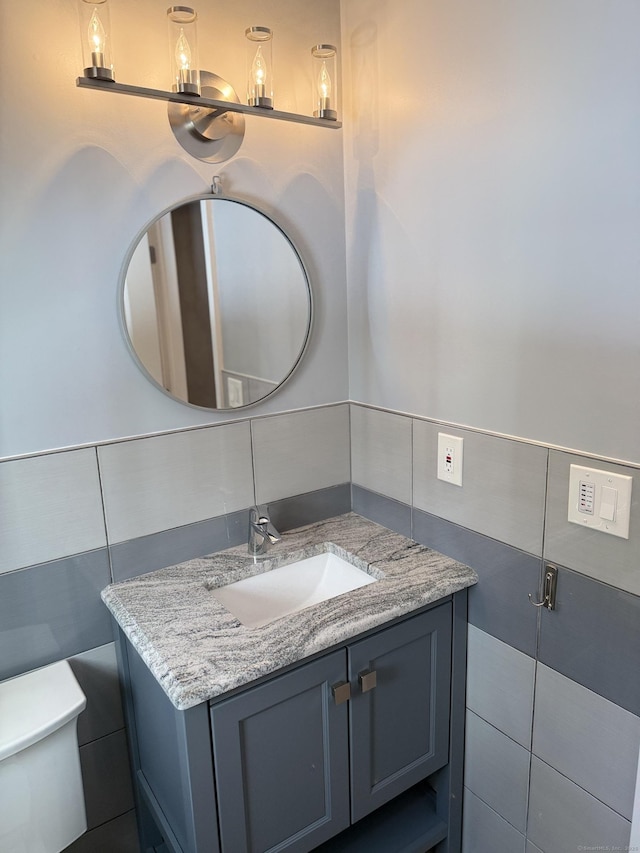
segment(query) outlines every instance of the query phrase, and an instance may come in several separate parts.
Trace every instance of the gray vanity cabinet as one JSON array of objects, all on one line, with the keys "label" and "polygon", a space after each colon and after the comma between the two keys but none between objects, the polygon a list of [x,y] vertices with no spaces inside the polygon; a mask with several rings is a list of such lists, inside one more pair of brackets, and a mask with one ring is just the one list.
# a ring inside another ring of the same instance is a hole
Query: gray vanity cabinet
[{"label": "gray vanity cabinet", "polygon": [[451,655],[451,604],[446,604],[349,646],[349,680],[356,688],[350,710],[351,780],[351,816],[354,823],[442,767],[448,762]]},{"label": "gray vanity cabinet", "polygon": [[330,686],[344,680],[346,671],[346,652],[340,650],[216,705],[211,710],[215,772],[218,783],[219,826],[222,852],[285,850],[299,852],[311,850],[349,825],[348,705],[334,702]]},{"label": "gray vanity cabinet", "polygon": [[363,635],[252,686],[178,712],[122,633],[118,631],[118,648],[125,689],[127,720],[143,853],[162,850],[177,853],[302,853],[313,850],[328,853],[460,853],[467,589],[436,605]]},{"label": "gray vanity cabinet", "polygon": [[[213,706],[211,711],[213,747],[222,853],[274,850],[307,853],[447,764],[451,659],[451,604],[445,604],[380,632]],[[346,701],[333,688],[348,681],[352,697]]]}]

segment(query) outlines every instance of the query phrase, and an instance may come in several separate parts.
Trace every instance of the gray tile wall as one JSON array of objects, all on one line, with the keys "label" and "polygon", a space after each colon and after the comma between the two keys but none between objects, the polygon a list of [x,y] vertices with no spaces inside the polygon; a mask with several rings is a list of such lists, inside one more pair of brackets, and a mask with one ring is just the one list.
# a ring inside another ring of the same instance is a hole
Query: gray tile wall
[{"label": "gray tile wall", "polygon": [[[627,849],[640,739],[640,575],[640,486],[634,490],[629,541],[587,530],[567,521],[569,465],[573,462],[638,477],[635,469],[521,442],[353,405],[364,410],[352,415],[353,505],[359,512],[475,567],[480,583],[470,590],[463,853],[564,853],[581,849]],[[436,480],[437,432],[464,436],[463,488]],[[533,608],[527,594],[538,596],[544,562],[559,564],[558,604],[555,612]],[[413,501],[399,500],[398,481],[411,454]],[[386,454],[385,444],[402,443]]]},{"label": "gray tile wall", "polygon": [[[126,760],[109,622],[98,591],[109,582],[241,542],[246,535],[247,509],[254,501],[270,503],[273,517],[284,528],[353,509],[474,566],[481,580],[469,596],[468,745],[465,804],[465,851],[552,852],[575,831],[574,816],[605,826],[613,844],[628,834],[633,767],[637,752],[640,687],[629,669],[640,661],[640,601],[637,584],[637,508],[634,502],[629,543],[566,523],[567,466],[576,459],[597,468],[609,464],[513,440],[453,428],[363,406],[338,405],[0,463],[0,679],[65,657],[70,659],[90,702],[79,728],[91,831],[74,845],[73,853],[104,850],[132,853],[136,848],[130,790],[123,776]],[[464,485],[460,489],[435,478],[435,441],[440,429],[465,438]],[[557,612],[540,612],[529,604],[527,593],[537,594],[544,559],[560,563]],[[589,759],[584,745],[600,731],[603,742]],[[548,790],[566,799],[567,811],[561,815]],[[633,467],[611,466],[634,475]]]},{"label": "gray tile wall", "polygon": [[67,657],[89,701],[78,727],[89,831],[69,849],[74,853],[105,851],[109,853],[137,853],[137,838],[110,619],[99,594],[108,583],[240,543],[246,539],[249,507],[256,501],[270,502],[274,520],[285,528],[350,510],[349,405],[338,405],[254,421],[243,421],[0,463],[0,680]]}]

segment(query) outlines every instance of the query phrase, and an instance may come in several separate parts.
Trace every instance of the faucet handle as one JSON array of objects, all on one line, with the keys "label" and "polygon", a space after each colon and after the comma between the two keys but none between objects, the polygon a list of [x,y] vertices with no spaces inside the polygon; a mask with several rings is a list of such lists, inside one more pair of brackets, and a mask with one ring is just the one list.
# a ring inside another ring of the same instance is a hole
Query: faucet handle
[{"label": "faucet handle", "polygon": [[249,553],[254,555],[259,554],[265,554],[270,544],[274,544],[281,541],[281,536],[272,523],[269,517],[268,508],[266,505],[261,505],[252,507],[250,512],[249,533]]}]

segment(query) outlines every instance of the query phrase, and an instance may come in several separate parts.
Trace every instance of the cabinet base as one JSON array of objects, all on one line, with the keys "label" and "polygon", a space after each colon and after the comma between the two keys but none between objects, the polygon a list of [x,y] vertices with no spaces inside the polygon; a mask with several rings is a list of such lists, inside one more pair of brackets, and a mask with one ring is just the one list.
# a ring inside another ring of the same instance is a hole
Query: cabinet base
[{"label": "cabinet base", "polygon": [[447,824],[436,814],[435,795],[428,783],[423,782],[410,789],[316,849],[315,853],[425,853],[447,837],[448,829]]}]

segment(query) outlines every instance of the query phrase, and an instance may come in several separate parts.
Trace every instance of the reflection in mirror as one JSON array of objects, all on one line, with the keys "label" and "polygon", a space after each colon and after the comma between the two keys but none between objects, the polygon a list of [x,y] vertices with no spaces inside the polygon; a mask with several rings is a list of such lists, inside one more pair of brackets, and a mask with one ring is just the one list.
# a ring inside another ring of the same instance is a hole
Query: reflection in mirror
[{"label": "reflection in mirror", "polygon": [[126,269],[123,287],[123,313],[128,339],[137,360],[157,385],[179,400],[204,408],[233,408],[253,403],[274,391],[289,376],[301,358],[308,339],[311,322],[311,292],[302,261],[291,242],[277,225],[256,209],[239,201],[213,196],[189,201],[168,211],[154,220],[135,246]]}]

